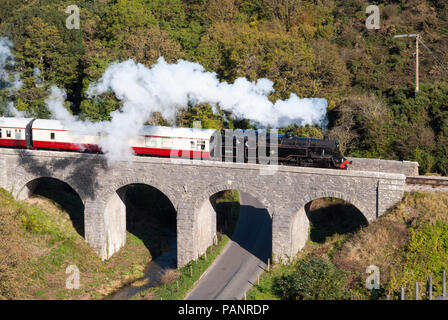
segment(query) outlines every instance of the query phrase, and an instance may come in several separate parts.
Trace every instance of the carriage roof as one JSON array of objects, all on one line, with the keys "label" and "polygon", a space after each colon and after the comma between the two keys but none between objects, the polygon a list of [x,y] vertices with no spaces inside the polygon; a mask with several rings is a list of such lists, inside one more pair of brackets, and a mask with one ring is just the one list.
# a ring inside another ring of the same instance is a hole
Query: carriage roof
[{"label": "carriage roof", "polygon": [[153,126],[145,125],[140,132],[141,135],[150,136],[158,136],[176,138],[184,138],[205,139],[210,139],[217,131],[213,129],[188,128],[171,127],[157,126]]},{"label": "carriage roof", "polygon": [[33,119],[29,118],[22,118],[4,117],[0,117],[0,127],[4,127],[21,128],[26,128],[27,124]]},{"label": "carriage roof", "polygon": [[[150,136],[154,136],[186,138],[203,139],[209,139],[217,131],[213,129],[185,128],[172,127],[156,126],[152,126],[146,125],[139,131],[139,135]],[[88,128],[88,126],[80,122],[78,127],[76,124],[66,123],[64,121],[43,119],[37,119],[33,124],[33,129],[43,129],[66,130],[82,132],[85,131],[90,131],[83,128]]]}]

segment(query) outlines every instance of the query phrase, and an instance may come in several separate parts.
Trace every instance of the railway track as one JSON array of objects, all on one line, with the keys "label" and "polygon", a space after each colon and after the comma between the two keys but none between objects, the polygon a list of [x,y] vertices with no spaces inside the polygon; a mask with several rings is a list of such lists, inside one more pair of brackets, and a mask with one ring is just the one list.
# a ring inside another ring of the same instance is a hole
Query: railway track
[{"label": "railway track", "polygon": [[406,176],[406,182],[405,191],[421,190],[424,191],[448,191],[448,177],[428,176]]}]

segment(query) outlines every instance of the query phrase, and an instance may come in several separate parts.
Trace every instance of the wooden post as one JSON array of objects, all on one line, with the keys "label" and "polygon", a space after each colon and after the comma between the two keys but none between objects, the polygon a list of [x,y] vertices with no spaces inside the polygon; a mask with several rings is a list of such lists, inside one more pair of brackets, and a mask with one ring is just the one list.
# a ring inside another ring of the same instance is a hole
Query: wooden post
[{"label": "wooden post", "polygon": [[419,91],[419,39],[420,35],[418,34],[417,33],[416,40],[416,48],[415,67],[415,95],[416,97]]},{"label": "wooden post", "polygon": [[445,268],[442,272],[442,296],[445,297],[446,297],[446,272]]},{"label": "wooden post", "polygon": [[257,280],[257,284],[259,287],[260,283],[260,277],[258,274]]},{"label": "wooden post", "polygon": [[415,283],[415,300],[419,300],[419,285],[417,281]]},{"label": "wooden post", "polygon": [[192,278],[193,274],[192,265],[190,265],[190,275]]},{"label": "wooden post", "polygon": [[428,282],[428,299],[431,300],[433,299],[432,284],[432,275],[429,275]]},{"label": "wooden post", "polygon": [[401,291],[400,300],[405,300],[405,288],[403,287],[401,287]]},{"label": "wooden post", "polygon": [[177,291],[179,291],[179,280],[177,280]]},{"label": "wooden post", "polygon": [[245,292],[244,295],[244,300],[247,300],[247,297]]},{"label": "wooden post", "polygon": [[268,272],[270,272],[270,258],[268,258],[267,269]]},{"label": "wooden post", "polygon": [[207,249],[204,254],[204,259],[207,260]]},{"label": "wooden post", "polygon": [[392,300],[390,299],[391,297],[388,293],[386,296],[386,300]]}]

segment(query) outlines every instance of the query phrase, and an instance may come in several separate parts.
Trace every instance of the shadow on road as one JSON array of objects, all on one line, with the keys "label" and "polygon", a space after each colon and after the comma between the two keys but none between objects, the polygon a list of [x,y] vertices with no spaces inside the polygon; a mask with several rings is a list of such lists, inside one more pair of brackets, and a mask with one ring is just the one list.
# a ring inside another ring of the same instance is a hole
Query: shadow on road
[{"label": "shadow on road", "polygon": [[267,262],[268,258],[271,258],[272,246],[272,220],[267,210],[266,209],[251,205],[240,205],[240,216],[237,223],[235,231],[231,238],[231,240],[238,244],[242,248],[262,261]]}]

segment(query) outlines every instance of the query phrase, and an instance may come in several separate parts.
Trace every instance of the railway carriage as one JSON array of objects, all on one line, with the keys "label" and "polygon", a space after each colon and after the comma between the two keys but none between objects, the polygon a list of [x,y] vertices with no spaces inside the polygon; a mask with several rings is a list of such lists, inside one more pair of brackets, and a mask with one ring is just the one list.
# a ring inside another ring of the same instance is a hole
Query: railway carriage
[{"label": "railway carriage", "polygon": [[178,157],[194,159],[210,159],[210,141],[216,131],[212,129],[186,128],[177,128],[157,126],[144,126],[138,137],[131,139],[130,144],[136,154],[172,157]]},{"label": "railway carriage", "polygon": [[80,131],[79,129],[71,128],[62,122],[57,120],[36,119],[32,124],[32,147],[36,148],[62,150],[83,151],[88,151],[99,152],[100,150],[98,146],[100,137],[100,135],[94,135]]},{"label": "railway carriage", "polygon": [[33,120],[30,118],[4,118],[0,117],[0,146],[11,147],[26,147],[27,131],[27,125]]}]

